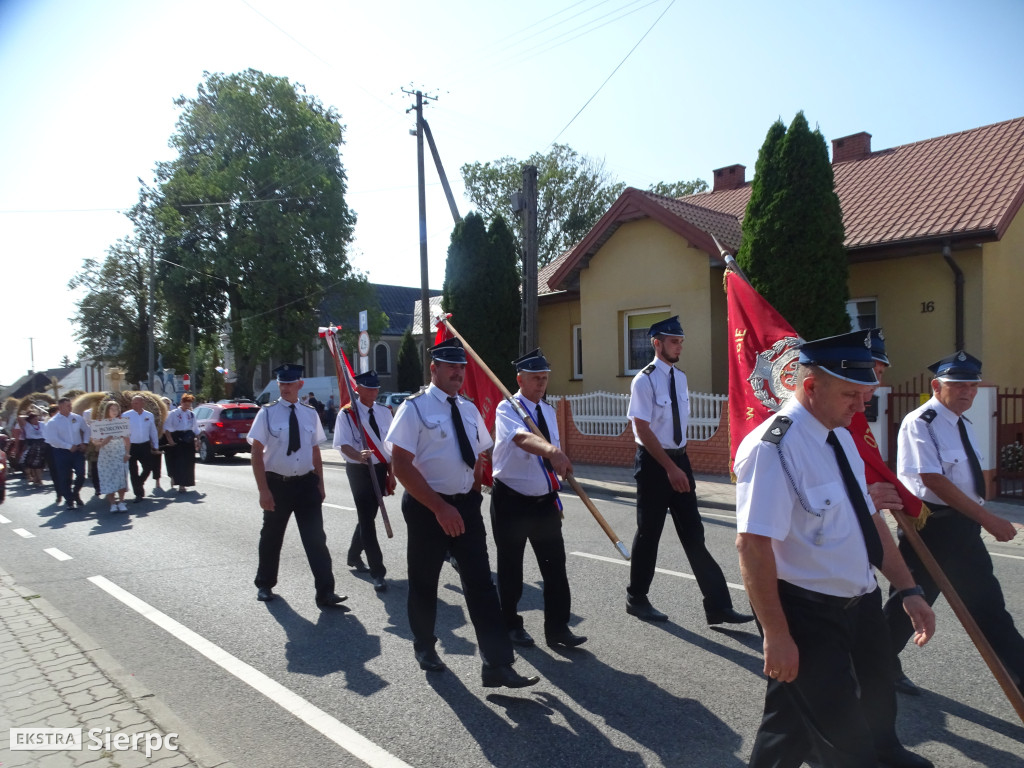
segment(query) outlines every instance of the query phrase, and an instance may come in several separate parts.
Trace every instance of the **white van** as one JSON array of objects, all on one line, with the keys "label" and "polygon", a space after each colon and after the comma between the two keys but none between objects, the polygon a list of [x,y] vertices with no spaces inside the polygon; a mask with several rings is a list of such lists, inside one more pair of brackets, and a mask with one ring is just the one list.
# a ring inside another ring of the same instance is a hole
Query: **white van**
[{"label": "white van", "polygon": [[[303,385],[299,393],[299,399],[311,393],[315,394],[316,398],[326,406],[331,395],[334,396],[335,409],[340,402],[337,377],[335,375],[330,377],[315,377],[303,379]],[[268,384],[255,400],[261,407],[280,398],[278,383],[275,379]]]}]

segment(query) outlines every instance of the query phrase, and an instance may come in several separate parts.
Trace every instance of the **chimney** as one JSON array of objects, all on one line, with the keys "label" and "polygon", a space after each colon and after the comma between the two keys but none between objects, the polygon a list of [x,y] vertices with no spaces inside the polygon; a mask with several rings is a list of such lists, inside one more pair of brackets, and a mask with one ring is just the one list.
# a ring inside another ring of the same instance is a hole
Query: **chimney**
[{"label": "chimney", "polygon": [[871,133],[861,132],[848,136],[832,140],[833,150],[832,165],[843,162],[862,159],[871,153]]},{"label": "chimney", "polygon": [[741,164],[733,165],[713,170],[714,179],[713,192],[737,189],[745,184],[745,166]]}]

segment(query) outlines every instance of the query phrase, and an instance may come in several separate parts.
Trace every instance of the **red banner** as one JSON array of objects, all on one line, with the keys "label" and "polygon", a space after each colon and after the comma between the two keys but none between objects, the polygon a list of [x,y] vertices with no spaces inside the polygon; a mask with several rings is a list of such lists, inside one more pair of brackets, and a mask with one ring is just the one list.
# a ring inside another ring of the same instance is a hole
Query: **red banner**
[{"label": "red banner", "polygon": [[[482,415],[489,433],[493,438],[496,413],[497,406],[505,399],[501,393],[487,375],[475,362],[471,357],[467,357],[467,365],[461,394],[474,403]],[[436,326],[435,345],[452,337],[444,323],[439,321]],[[493,486],[491,463],[487,453],[484,460],[483,484]]]}]

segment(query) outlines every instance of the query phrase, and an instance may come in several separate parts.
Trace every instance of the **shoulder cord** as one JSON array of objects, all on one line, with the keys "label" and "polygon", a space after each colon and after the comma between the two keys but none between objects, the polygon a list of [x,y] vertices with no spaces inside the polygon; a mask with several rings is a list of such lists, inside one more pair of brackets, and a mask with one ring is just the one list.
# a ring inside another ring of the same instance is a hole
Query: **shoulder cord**
[{"label": "shoulder cord", "polygon": [[942,453],[939,444],[935,435],[933,427],[930,422],[926,422],[926,426],[928,433],[935,448],[939,462],[941,472],[945,476],[945,471],[943,467]]},{"label": "shoulder cord", "polygon": [[781,466],[793,489],[802,508],[808,513],[820,518],[822,517],[821,513],[816,512],[810,508],[810,506],[799,489],[790,470],[782,449],[781,443],[776,443],[777,450]]},{"label": "shoulder cord", "polygon": [[414,409],[423,426],[429,429],[435,429],[439,428],[440,424],[429,424],[422,415],[414,398],[408,398],[405,402],[409,403]]}]

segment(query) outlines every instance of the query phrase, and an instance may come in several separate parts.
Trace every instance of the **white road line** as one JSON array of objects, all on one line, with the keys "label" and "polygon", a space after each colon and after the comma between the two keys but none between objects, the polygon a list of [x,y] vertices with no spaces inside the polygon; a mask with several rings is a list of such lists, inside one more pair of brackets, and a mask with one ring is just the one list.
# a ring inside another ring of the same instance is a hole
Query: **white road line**
[{"label": "white road line", "polygon": [[11,530],[15,533],[24,538],[33,538],[36,536],[27,530],[22,528],[16,528]]},{"label": "white road line", "polygon": [[705,511],[701,511],[699,516],[704,517],[712,518],[733,522],[737,521],[735,515],[725,515],[709,513]]},{"label": "white road line", "polygon": [[[628,566],[628,562],[621,559],[581,552],[573,551],[572,555],[578,556],[621,565]],[[656,572],[668,575],[689,579],[695,581],[696,577],[690,574],[661,568],[655,568]],[[726,582],[729,587],[736,590],[745,592],[743,585]]]},{"label": "white road line", "polygon": [[372,768],[411,768],[408,764],[396,757],[258,670],[231,655],[216,645],[151,606],[102,576],[93,576],[88,580],[115,598],[256,690]]},{"label": "white road line", "polygon": [[321,505],[325,507],[347,511],[356,511],[355,508],[327,503],[326,502]]},{"label": "white road line", "polygon": [[990,550],[990,554],[994,556],[1010,558],[1013,559],[1024,560],[1024,556],[1013,555],[996,552],[991,552]]},{"label": "white road line", "polygon": [[1,515],[0,516],[0,524],[9,524],[11,521],[5,517]]},{"label": "white road line", "polygon": [[45,548],[43,551],[50,555],[59,561],[64,561],[69,560],[74,558],[67,554],[56,548],[50,548]]}]

